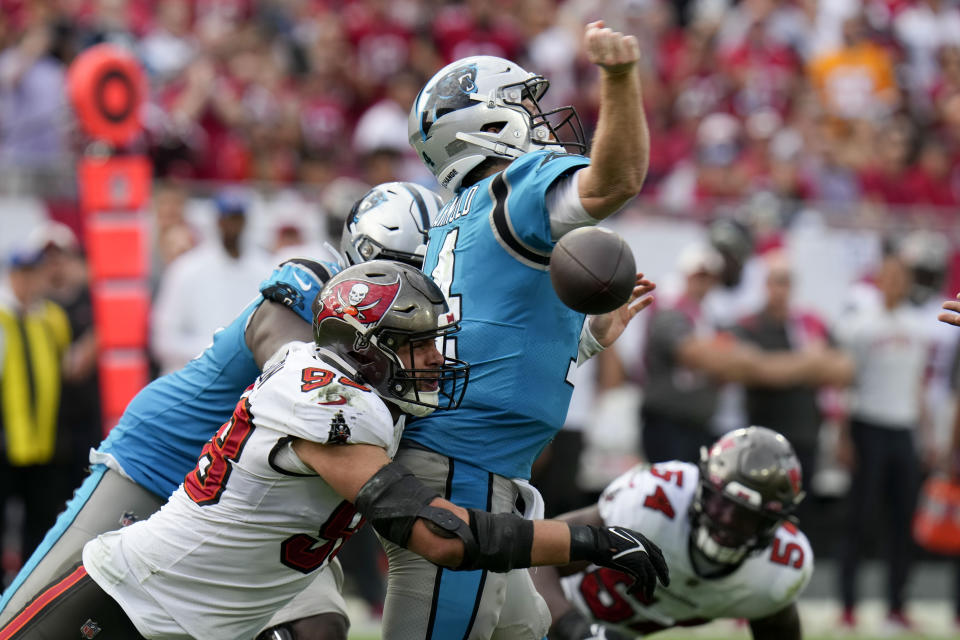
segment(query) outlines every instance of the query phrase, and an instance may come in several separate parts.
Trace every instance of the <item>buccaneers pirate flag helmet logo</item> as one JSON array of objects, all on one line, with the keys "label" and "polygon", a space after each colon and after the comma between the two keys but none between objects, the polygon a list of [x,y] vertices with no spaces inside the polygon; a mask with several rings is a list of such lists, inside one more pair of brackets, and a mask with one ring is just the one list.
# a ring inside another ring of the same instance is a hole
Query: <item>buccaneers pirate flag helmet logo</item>
[{"label": "buccaneers pirate flag helmet logo", "polygon": [[393,304],[400,290],[400,281],[399,276],[393,283],[380,284],[358,279],[350,279],[337,283],[324,292],[319,304],[316,319],[318,323],[326,318],[333,317],[344,319],[351,317],[361,324],[368,328],[376,326]]}]

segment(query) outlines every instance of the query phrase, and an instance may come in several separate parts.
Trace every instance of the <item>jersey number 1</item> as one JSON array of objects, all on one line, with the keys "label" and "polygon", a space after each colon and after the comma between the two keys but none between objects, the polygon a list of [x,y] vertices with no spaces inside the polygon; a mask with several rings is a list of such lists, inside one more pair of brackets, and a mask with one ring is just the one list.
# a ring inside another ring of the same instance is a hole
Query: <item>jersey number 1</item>
[{"label": "jersey number 1", "polygon": [[[429,275],[443,292],[448,301],[450,311],[453,316],[453,322],[459,322],[461,317],[461,296],[457,294],[452,294],[451,289],[455,274],[454,270],[455,250],[459,232],[459,228],[453,227],[444,237],[438,256],[438,260],[436,265]],[[446,350],[445,357],[457,358],[456,349],[456,338],[452,337],[445,340]]]}]

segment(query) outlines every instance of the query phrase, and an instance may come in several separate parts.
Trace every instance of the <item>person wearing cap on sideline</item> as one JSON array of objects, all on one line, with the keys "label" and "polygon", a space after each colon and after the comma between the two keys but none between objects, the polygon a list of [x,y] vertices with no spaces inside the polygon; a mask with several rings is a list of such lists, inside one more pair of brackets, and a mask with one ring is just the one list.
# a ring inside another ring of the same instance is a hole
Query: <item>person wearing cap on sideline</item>
[{"label": "person wearing cap on sideline", "polygon": [[35,248],[22,248],[9,256],[6,262],[7,274],[0,284],[0,437],[0,532],[6,531],[5,508],[8,499],[16,497],[23,502],[24,516],[20,531],[22,556],[28,555],[39,542],[60,508],[64,482],[59,481],[62,474],[51,473],[57,444],[57,418],[61,389],[61,362],[70,344],[70,327],[65,311],[54,302],[44,299],[44,288],[40,267],[42,252]]},{"label": "person wearing cap on sideline", "polygon": [[245,247],[243,241],[248,201],[240,191],[224,191],[216,196],[218,238],[192,249],[175,260],[161,278],[152,316],[151,348],[163,374],[179,369],[203,350],[216,330],[229,324],[249,301],[250,290],[272,266],[266,253]]},{"label": "person wearing cap on sideline", "polygon": [[35,229],[27,241],[42,252],[41,274],[46,297],[60,306],[66,314],[71,331],[71,344],[63,361],[61,398],[57,430],[62,435],[57,447],[57,459],[67,466],[70,477],[63,496],[64,501],[70,497],[73,487],[78,485],[86,475],[89,449],[97,444],[102,436],[97,359],[97,340],[94,325],[92,300],[88,280],[87,261],[74,232],[62,223],[51,221]]},{"label": "person wearing cap on sideline", "polygon": [[650,319],[644,359],[645,372],[644,397],[641,408],[642,440],[645,457],[650,462],[674,460],[697,462],[701,447],[709,445],[714,438],[710,430],[710,421],[716,408],[720,386],[726,382],[780,386],[829,383],[844,372],[821,350],[808,350],[799,352],[767,351],[736,341],[730,335],[717,332],[704,315],[702,307],[704,298],[718,282],[723,266],[722,256],[711,246],[703,242],[687,246],[679,255],[677,268],[684,279],[683,291],[675,300],[655,310]]}]

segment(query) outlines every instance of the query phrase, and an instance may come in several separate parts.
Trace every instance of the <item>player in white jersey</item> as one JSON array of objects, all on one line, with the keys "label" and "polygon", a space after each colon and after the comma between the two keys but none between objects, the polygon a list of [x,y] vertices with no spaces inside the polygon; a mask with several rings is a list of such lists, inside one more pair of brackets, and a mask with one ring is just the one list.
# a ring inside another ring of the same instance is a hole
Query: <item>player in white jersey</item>
[{"label": "player in white jersey", "polygon": [[231,418],[203,448],[198,463],[165,506],[148,519],[98,537],[85,545],[82,563],[41,593],[0,632],[0,640],[75,637],[126,640],[137,638],[232,640],[253,638],[275,612],[311,583],[316,571],[324,571],[343,543],[367,517],[383,537],[452,569],[503,571],[535,565],[583,560],[624,570],[639,581],[637,587],[651,594],[656,581],[669,582],[659,550],[640,534],[619,527],[601,528],[546,521],[531,522],[514,515],[465,510],[446,501],[388,458],[397,450],[404,415],[421,415],[459,405],[467,380],[469,365],[441,354],[442,341],[457,329],[442,291],[419,270],[404,264],[377,260],[350,267],[329,280],[314,303],[315,343],[294,342],[283,346],[240,400]]},{"label": "player in white jersey", "polygon": [[544,568],[531,572],[554,617],[549,640],[615,639],[647,635],[666,628],[702,624],[717,618],[747,618],[755,640],[794,640],[802,636],[794,601],[810,579],[814,567],[811,545],[789,516],[801,499],[799,462],[783,435],[758,426],[726,433],[704,456],[700,466],[677,461],[637,466],[606,487],[597,505],[560,517],[575,522],[625,526],[642,530],[662,549],[671,571],[671,587],[658,587],[651,598],[630,592],[630,584],[618,571],[592,566],[561,578],[564,569]]}]

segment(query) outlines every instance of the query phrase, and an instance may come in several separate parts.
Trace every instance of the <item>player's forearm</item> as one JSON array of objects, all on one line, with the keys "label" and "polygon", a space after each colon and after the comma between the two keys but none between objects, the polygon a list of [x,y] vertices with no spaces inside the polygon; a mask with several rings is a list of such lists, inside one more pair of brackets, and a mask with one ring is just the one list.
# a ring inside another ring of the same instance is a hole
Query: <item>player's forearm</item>
[{"label": "player's forearm", "polygon": [[614,73],[601,69],[601,99],[598,123],[591,150],[591,166],[582,171],[579,180],[580,197],[586,209],[594,217],[602,220],[639,193],[645,179],[649,160],[649,133],[643,108],[639,76],[635,67],[624,72]]},{"label": "player's forearm", "polygon": [[[464,544],[459,538],[451,537],[434,525],[421,519],[414,526],[407,548],[439,565],[452,568],[459,567],[463,560],[465,548]],[[526,566],[538,567],[548,565],[566,564],[570,557],[570,530],[568,525],[562,522],[547,520],[533,521],[533,537],[528,550],[530,561]],[[469,525],[469,515],[465,510],[442,499],[435,499],[430,505],[447,509]]]},{"label": "player's forearm", "polygon": [[[532,538],[525,544],[527,548],[522,550],[525,554],[529,554],[529,562],[523,566],[537,566],[567,564],[570,557],[571,543],[569,526],[563,522],[551,520],[538,520],[532,522],[533,530]],[[440,529],[435,524],[421,519],[415,525],[408,545],[409,549],[438,564],[455,568],[461,564],[465,549],[463,542]],[[469,526],[471,520],[467,510],[441,498],[435,498],[430,504],[434,507],[446,509]]]}]

